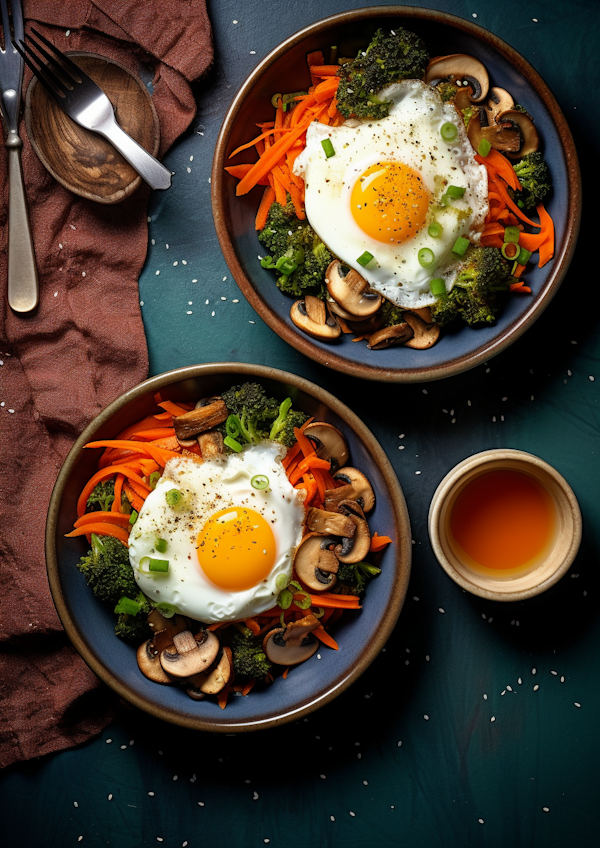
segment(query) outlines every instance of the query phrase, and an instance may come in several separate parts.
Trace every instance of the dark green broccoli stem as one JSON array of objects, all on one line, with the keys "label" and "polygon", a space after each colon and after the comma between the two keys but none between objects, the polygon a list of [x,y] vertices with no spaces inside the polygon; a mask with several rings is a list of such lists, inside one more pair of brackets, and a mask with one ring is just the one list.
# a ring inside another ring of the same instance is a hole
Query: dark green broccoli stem
[{"label": "dark green broccoli stem", "polygon": [[402,28],[394,29],[394,34],[385,34],[380,28],[375,34],[366,51],[360,51],[354,60],[342,66],[338,74],[340,82],[336,96],[338,108],[342,115],[347,118],[351,117],[379,119],[388,116],[390,103],[379,98],[378,93],[387,86],[405,79],[422,79],[429,60],[429,55],[422,39],[417,35]]}]

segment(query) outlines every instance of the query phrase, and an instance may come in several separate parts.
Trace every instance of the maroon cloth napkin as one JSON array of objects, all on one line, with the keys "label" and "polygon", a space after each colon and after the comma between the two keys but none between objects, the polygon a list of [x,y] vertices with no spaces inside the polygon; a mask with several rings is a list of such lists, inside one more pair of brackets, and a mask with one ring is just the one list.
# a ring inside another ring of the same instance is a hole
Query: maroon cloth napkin
[{"label": "maroon cloth napkin", "polygon": [[[114,715],[115,702],[67,641],[52,603],[45,570],[44,529],[50,495],[60,466],[77,435],[104,406],[147,376],[148,356],[139,305],[138,278],[147,252],[147,188],[143,185],[120,205],[102,206],[71,194],[52,179],[32,151],[22,121],[23,167],[41,289],[39,309],[33,315],[17,316],[7,307],[5,290],[0,297],[0,766],[70,747],[98,733]],[[32,23],[61,50],[92,51],[115,59],[136,73],[141,63],[154,65],[153,100],[161,123],[161,156],[192,121],[196,107],[189,84],[207,69],[213,56],[210,25],[203,0],[69,0],[23,0],[26,31]],[[0,149],[0,283],[7,286],[7,202],[6,159],[3,145]],[[26,70],[25,89],[31,75]]]}]

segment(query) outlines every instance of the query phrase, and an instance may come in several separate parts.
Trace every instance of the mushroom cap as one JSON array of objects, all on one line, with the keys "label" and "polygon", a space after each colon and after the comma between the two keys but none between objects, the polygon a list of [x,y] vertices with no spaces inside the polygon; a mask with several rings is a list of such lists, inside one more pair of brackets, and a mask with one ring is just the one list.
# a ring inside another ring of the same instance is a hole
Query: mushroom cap
[{"label": "mushroom cap", "polygon": [[187,692],[190,697],[200,700],[199,693],[212,695],[217,694],[225,687],[232,677],[233,673],[233,667],[232,650],[228,646],[224,646],[210,669],[204,672],[200,672],[190,677],[188,681]]},{"label": "mushroom cap", "polygon": [[438,340],[440,335],[440,325],[434,322],[428,324],[417,315],[406,312],[405,318],[412,328],[414,333],[413,338],[406,342],[406,346],[411,348],[420,350],[427,349],[434,345]]},{"label": "mushroom cap", "polygon": [[318,649],[319,641],[312,633],[320,624],[318,619],[314,615],[310,614],[298,621],[292,622],[285,628],[277,628],[268,632],[263,641],[263,650],[269,660],[276,664],[288,666],[298,664],[310,658]]},{"label": "mushroom cap", "polygon": [[199,434],[197,437],[197,442],[204,458],[214,457],[224,453],[224,441],[223,434],[217,430],[212,430]]},{"label": "mushroom cap", "polygon": [[344,538],[341,544],[335,548],[335,552],[340,562],[350,564],[362,561],[368,555],[370,547],[371,536],[367,521],[364,517],[364,513],[357,501],[345,500],[339,504],[340,511],[348,516],[352,520],[356,527],[355,532],[352,537]]},{"label": "mushroom cap", "polygon": [[328,549],[329,544],[335,544],[334,540],[327,536],[312,532],[305,535],[297,549],[294,559],[294,569],[297,576],[309,589],[318,593],[332,588],[337,580],[336,575],[339,565],[337,555]]},{"label": "mushroom cap", "polygon": [[315,297],[307,295],[303,300],[295,301],[290,310],[290,317],[295,326],[315,338],[322,340],[335,340],[340,336],[341,328],[337,320],[328,310],[324,302]]},{"label": "mushroom cap", "polygon": [[160,661],[163,668],[169,675],[179,678],[187,678],[199,672],[205,671],[212,663],[216,657],[219,650],[219,641],[212,631],[202,630],[196,637],[188,630],[173,636],[173,645],[166,648],[160,653]]},{"label": "mushroom cap", "polygon": [[306,525],[309,530],[320,535],[330,535],[348,537],[353,536],[355,532],[355,526],[351,519],[339,512],[333,512],[311,507],[306,518]]},{"label": "mushroom cap", "polygon": [[521,144],[521,138],[519,130],[509,121],[495,123],[489,126],[483,126],[481,120],[481,114],[477,113],[470,119],[467,131],[467,136],[476,152],[482,139],[486,139],[494,149],[507,153],[517,151]]},{"label": "mushroom cap", "polygon": [[175,434],[178,439],[184,441],[197,434],[214,428],[228,417],[229,413],[225,403],[220,396],[216,398],[211,398],[209,403],[205,405],[173,417],[173,426],[175,430]]},{"label": "mushroom cap", "polygon": [[382,298],[379,294],[370,290],[369,284],[356,270],[343,265],[339,260],[334,260],[329,265],[325,274],[327,289],[330,295],[347,313],[359,320],[368,318],[376,312],[381,306]]},{"label": "mushroom cap", "polygon": [[334,476],[335,481],[342,481],[345,485],[335,489],[326,490],[325,494],[324,503],[326,509],[334,507],[333,511],[337,511],[340,503],[345,500],[356,501],[365,513],[369,512],[375,504],[375,495],[372,487],[368,479],[360,470],[349,466],[340,469]]},{"label": "mushroom cap", "polygon": [[498,115],[505,111],[514,108],[514,100],[511,94],[503,88],[497,87],[492,87],[489,92],[488,99],[483,108],[489,125],[496,123]]},{"label": "mushroom cap", "polygon": [[506,151],[506,155],[511,159],[515,160],[538,150],[540,143],[539,135],[532,119],[528,114],[512,109],[510,109],[499,114],[497,120],[500,123],[507,123],[517,128],[520,139],[520,143],[517,151]]},{"label": "mushroom cap", "polygon": [[303,430],[305,436],[314,444],[318,458],[329,460],[335,466],[334,470],[344,465],[348,461],[349,451],[346,441],[342,433],[334,426],[325,422],[311,422]]},{"label": "mushroom cap", "polygon": [[391,346],[404,344],[412,338],[413,334],[413,329],[405,320],[404,322],[378,330],[369,337],[368,348],[374,350],[384,349]]},{"label": "mushroom cap", "polygon": [[173,681],[166,673],[162,667],[158,652],[151,650],[152,639],[148,639],[137,649],[137,660],[139,668],[143,675],[155,683],[165,684],[169,684]]},{"label": "mushroom cap", "polygon": [[436,80],[448,79],[452,81],[467,81],[471,86],[473,90],[471,97],[472,102],[479,103],[486,98],[489,88],[489,78],[485,66],[475,57],[465,54],[451,54],[446,56],[436,57],[429,62],[424,79],[425,83],[431,83]]}]

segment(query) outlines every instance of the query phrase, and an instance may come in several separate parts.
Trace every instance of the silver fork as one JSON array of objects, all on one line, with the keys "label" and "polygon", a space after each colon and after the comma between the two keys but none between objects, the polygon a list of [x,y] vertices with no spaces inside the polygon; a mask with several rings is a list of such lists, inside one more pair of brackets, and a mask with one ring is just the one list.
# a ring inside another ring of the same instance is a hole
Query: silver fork
[{"label": "silver fork", "polygon": [[107,138],[140,176],[154,189],[167,189],[171,184],[171,172],[120,128],[116,120],[111,102],[99,86],[67,56],[60,51],[38,31],[32,28],[37,40],[31,38],[31,44],[26,44],[21,38],[15,46],[41,84],[60,106],[76,123]]},{"label": "silver fork", "polygon": [[21,57],[16,51],[14,42],[23,38],[23,20],[20,0],[10,0],[10,15],[7,0],[0,0],[1,19],[4,36],[4,49],[0,49],[0,81],[1,111],[6,133],[5,145],[7,149],[9,195],[8,218],[8,303],[15,312],[26,313],[36,308],[39,301],[38,280],[22,170],[21,157],[22,141],[18,132],[18,122],[21,99],[23,64]]}]

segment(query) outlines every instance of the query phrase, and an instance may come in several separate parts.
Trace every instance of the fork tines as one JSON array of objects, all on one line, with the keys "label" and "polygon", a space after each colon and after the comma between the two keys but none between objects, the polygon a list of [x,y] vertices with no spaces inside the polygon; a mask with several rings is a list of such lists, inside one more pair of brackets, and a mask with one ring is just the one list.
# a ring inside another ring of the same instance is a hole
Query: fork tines
[{"label": "fork tines", "polygon": [[[21,40],[15,46],[30,69],[47,91],[58,100],[66,97],[68,92],[73,90],[73,84],[81,83],[85,75],[77,65],[67,56],[56,48],[53,44],[34,28],[31,29],[36,38],[30,36],[31,45]],[[55,55],[53,56],[43,45],[47,46]]]}]

